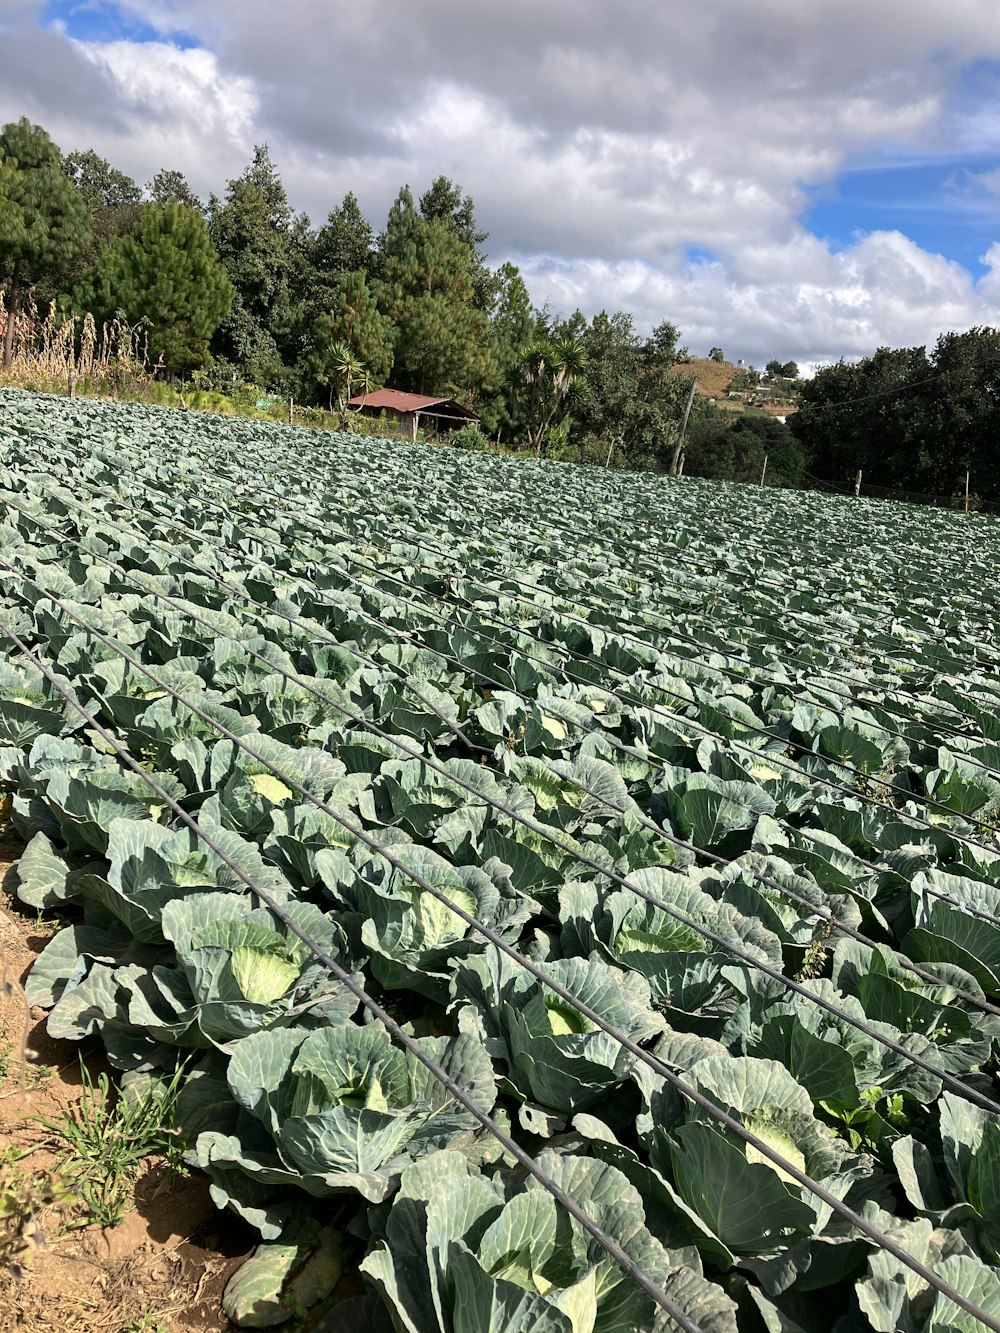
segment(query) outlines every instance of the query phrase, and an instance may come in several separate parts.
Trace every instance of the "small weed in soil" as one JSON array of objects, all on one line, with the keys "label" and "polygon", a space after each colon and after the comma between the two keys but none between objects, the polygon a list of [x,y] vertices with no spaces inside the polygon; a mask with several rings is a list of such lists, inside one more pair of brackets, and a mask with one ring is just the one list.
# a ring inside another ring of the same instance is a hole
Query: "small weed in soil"
[{"label": "small weed in soil", "polygon": [[135,1184],[149,1157],[162,1156],[178,1174],[183,1170],[181,1139],[176,1125],[177,1103],[184,1069],[180,1068],[166,1084],[149,1084],[141,1093],[125,1092],[113,1085],[107,1073],[101,1073],[96,1082],[81,1059],[82,1093],[79,1102],[55,1118],[38,1118],[49,1137],[48,1146],[57,1152],[60,1173],[71,1182],[84,1206],[86,1214],[70,1225],[113,1227],[119,1225],[133,1201]]}]

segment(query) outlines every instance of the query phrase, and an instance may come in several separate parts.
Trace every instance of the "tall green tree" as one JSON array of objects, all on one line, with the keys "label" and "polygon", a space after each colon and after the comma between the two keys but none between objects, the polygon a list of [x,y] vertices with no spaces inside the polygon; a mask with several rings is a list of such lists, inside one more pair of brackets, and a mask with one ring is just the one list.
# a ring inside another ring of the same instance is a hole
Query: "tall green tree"
[{"label": "tall green tree", "polygon": [[269,384],[284,378],[283,351],[290,346],[299,322],[294,308],[291,287],[294,260],[293,227],[294,216],[283,185],[266,145],[256,146],[253,159],[241,176],[229,181],[224,199],[212,195],[209,202],[209,233],[234,289],[232,306],[213,339],[213,352],[234,363],[254,381]]},{"label": "tall green tree", "polygon": [[73,273],[68,276],[70,283],[74,283],[96,264],[103,250],[119,237],[128,233],[138,220],[142,204],[141,190],[132,178],[113,166],[93,149],[70,152],[63,159],[64,171],[80,192],[89,213],[92,232],[91,242],[75,263]]},{"label": "tall green tree", "polygon": [[61,152],[42,128],[24,118],[6,125],[0,133],[0,162],[7,165],[0,182],[0,279],[5,280],[7,316],[2,366],[7,369],[12,361],[14,325],[25,292],[41,281],[56,285],[86,250],[92,234],[86,205],[77,187],[64,172]]},{"label": "tall green tree", "polygon": [[340,205],[329,213],[326,222],[315,232],[312,257],[316,272],[334,280],[346,272],[369,271],[375,247],[375,239],[373,229],[363,214],[354,192],[348,192]]},{"label": "tall green tree", "polygon": [[851,485],[859,468],[870,483],[890,487],[931,490],[936,472],[934,457],[944,445],[943,435],[935,440],[928,427],[924,390],[933,368],[923,347],[893,349],[884,347],[853,365],[842,361],[825,368],[799,387],[799,411],[791,416],[790,426],[810,458],[810,471],[820,479],[842,485]]},{"label": "tall green tree", "polygon": [[537,339],[524,349],[510,371],[508,380],[512,404],[525,443],[539,456],[565,443],[571,423],[570,411],[584,391],[584,370],[586,363],[586,346],[583,338],[571,332],[563,332]]},{"label": "tall green tree", "polygon": [[185,205],[173,203],[162,206],[145,205],[131,234],[120,239],[105,252],[93,273],[74,292],[73,305],[80,313],[90,311],[99,322],[110,320],[120,311],[129,323],[147,322],[150,354],[171,373],[184,373],[206,364],[213,335],[231,307],[233,288],[213,246],[204,219]]},{"label": "tall green tree", "polygon": [[485,432],[513,442],[522,436],[510,390],[512,379],[523,353],[532,342],[547,331],[544,320],[534,308],[522,276],[514,264],[506,261],[495,273],[495,299],[491,314],[492,336],[494,347],[494,366],[478,397],[478,410]]},{"label": "tall green tree", "polygon": [[724,412],[702,400],[697,400],[685,439],[685,474],[727,481],[759,482],[766,455],[767,461],[766,478],[769,484],[796,486],[801,484],[805,474],[806,460],[804,453],[787,425],[772,417],[739,415]]},{"label": "tall green tree", "polygon": [[[393,328],[389,320],[380,313],[374,294],[369,289],[364,271],[342,274],[334,290],[330,310],[318,317],[313,330],[312,345],[306,361],[313,380],[330,388],[330,404],[336,388],[348,378],[358,379],[357,366],[366,372],[371,388],[383,384],[393,365]],[[341,405],[342,425],[346,425],[346,399]]]},{"label": "tall green tree", "polygon": [[580,434],[591,439],[591,453],[599,453],[635,468],[664,466],[673,450],[688,390],[687,383],[670,375],[679,358],[677,343],[680,333],[674,324],[664,320],[645,340],[635,332],[632,316],[622,311],[610,316],[603,311],[594,318],[584,338],[586,354],[585,386],[577,424]]},{"label": "tall green tree", "polygon": [[439,220],[448,224],[462,243],[467,247],[472,274],[476,305],[484,311],[491,312],[498,295],[498,276],[489,269],[481,247],[488,238],[488,233],[480,229],[476,218],[474,202],[471,196],[463,193],[459,185],[443,175],[435,179],[419,201],[420,216],[427,221]]},{"label": "tall green tree", "polygon": [[65,172],[77,187],[93,214],[104,209],[113,214],[136,209],[141,202],[141,191],[135,181],[125,173],[116,168],[92,149],[74,151],[64,156],[63,163]]},{"label": "tall green tree", "polygon": [[291,285],[294,301],[300,310],[301,324],[301,340],[306,351],[310,348],[317,319],[332,308],[337,300],[341,282],[346,274],[371,271],[375,242],[373,230],[365,218],[353,193],[348,193],[340,205],[329,213],[326,222],[315,231],[309,230],[296,236],[295,256]]},{"label": "tall green tree", "polygon": [[427,222],[437,218],[450,223],[459,237],[471,248],[476,248],[488,239],[488,233],[480,230],[475,215],[474,203],[470,195],[463,195],[461,187],[443,175],[435,179],[429,188],[421,197],[419,203],[420,214]]},{"label": "tall green tree", "polygon": [[468,248],[448,221],[440,218],[424,220],[415,209],[409,189],[404,189],[393,205],[381,243],[380,276],[377,286],[380,311],[390,319],[396,331],[394,354],[397,384],[417,392],[447,394],[474,392],[488,379],[494,360],[489,316],[477,305],[473,261]]}]

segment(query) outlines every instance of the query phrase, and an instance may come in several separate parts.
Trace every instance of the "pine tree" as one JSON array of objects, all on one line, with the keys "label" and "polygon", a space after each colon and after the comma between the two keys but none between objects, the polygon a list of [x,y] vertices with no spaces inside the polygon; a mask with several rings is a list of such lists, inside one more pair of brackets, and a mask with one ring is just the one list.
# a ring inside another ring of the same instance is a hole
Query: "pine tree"
[{"label": "pine tree", "polygon": [[[343,366],[348,363],[344,353],[345,348],[355,364],[367,373],[372,388],[383,384],[393,364],[393,329],[388,319],[379,312],[374,295],[368,287],[363,271],[342,275],[335,290],[330,310],[321,315],[315,323],[308,365],[311,376],[321,384],[330,386],[331,397],[344,376]],[[341,405],[342,425],[346,425],[346,399]],[[352,364],[351,377],[358,378]]]},{"label": "pine tree", "polygon": [[265,144],[255,148],[254,159],[241,176],[229,181],[224,200],[213,195],[209,202],[209,233],[234,289],[232,308],[217,331],[212,350],[238,365],[257,382],[272,383],[284,376],[282,349],[293,343],[297,320],[291,292],[294,259],[293,214],[282,183]]},{"label": "pine tree", "polygon": [[231,306],[233,290],[210,239],[205,219],[183,204],[173,203],[163,206],[145,205],[133,232],[106,250],[93,273],[74,291],[73,306],[80,313],[88,311],[101,323],[121,312],[129,323],[147,322],[150,354],[171,373],[183,373],[202,366],[208,358],[210,340]]},{"label": "pine tree", "polygon": [[374,251],[374,232],[361,211],[355,195],[350,191],[338,207],[329,213],[326,223],[315,233],[311,258],[317,273],[332,279],[349,272],[368,271]]},{"label": "pine tree", "polygon": [[44,280],[54,284],[71,269],[78,256],[85,251],[92,235],[86,205],[77,188],[65,173],[61,152],[42,128],[24,118],[0,130],[0,162],[6,166],[0,175],[0,276],[7,282],[6,301],[7,317],[2,364],[6,370],[12,361],[14,322],[26,290]]},{"label": "pine tree", "polygon": [[117,238],[128,233],[137,221],[142,205],[141,191],[134,180],[91,149],[68,153],[63,160],[63,170],[79,191],[89,212],[92,231],[91,242],[77,260],[68,276],[68,285],[73,285],[95,266],[103,250]]},{"label": "pine tree", "polygon": [[395,325],[395,378],[397,383],[421,393],[450,393],[475,392],[488,377],[494,362],[492,332],[488,316],[477,306],[472,255],[449,221],[438,217],[427,222],[417,213],[409,188],[404,188],[392,207],[381,243],[381,278],[377,286],[380,309]]}]

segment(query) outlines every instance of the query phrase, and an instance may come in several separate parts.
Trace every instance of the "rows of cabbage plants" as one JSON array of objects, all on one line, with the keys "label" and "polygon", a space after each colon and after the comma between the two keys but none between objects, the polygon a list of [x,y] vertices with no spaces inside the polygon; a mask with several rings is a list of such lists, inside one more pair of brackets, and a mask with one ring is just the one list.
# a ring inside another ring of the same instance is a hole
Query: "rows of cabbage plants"
[{"label": "rows of cabbage plants", "polygon": [[[1000,527],[981,516],[497,458],[112,404],[7,393],[0,395],[0,771],[25,848],[17,869],[22,904],[67,920],[33,965],[26,990],[58,1039],[99,1037],[128,1094],[184,1070],[181,1116],[191,1163],[210,1177],[214,1200],[257,1228],[262,1245],[226,1290],[226,1312],[246,1326],[267,1326],[325,1299],[342,1265],[360,1267],[364,1291],[324,1313],[322,1327],[436,1333],[602,1333],[669,1329],[931,1333],[1000,1326],[1000,1121],[994,1113],[1000,1020]],[[646,1278],[644,1288],[552,1194],[562,1189]],[[490,1117],[537,1169],[532,1173],[470,1107]]]}]

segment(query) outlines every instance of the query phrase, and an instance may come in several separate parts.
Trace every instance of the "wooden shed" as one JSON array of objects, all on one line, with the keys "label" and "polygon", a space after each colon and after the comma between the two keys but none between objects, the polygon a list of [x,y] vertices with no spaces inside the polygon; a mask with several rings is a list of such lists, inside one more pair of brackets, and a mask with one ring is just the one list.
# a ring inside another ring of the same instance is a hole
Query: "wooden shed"
[{"label": "wooden shed", "polygon": [[479,418],[452,399],[414,394],[390,389],[381,389],[370,393],[352,398],[347,405],[353,410],[376,417],[384,413],[397,418],[401,434],[408,434],[415,442],[422,417],[440,434],[467,425],[479,425]]}]

